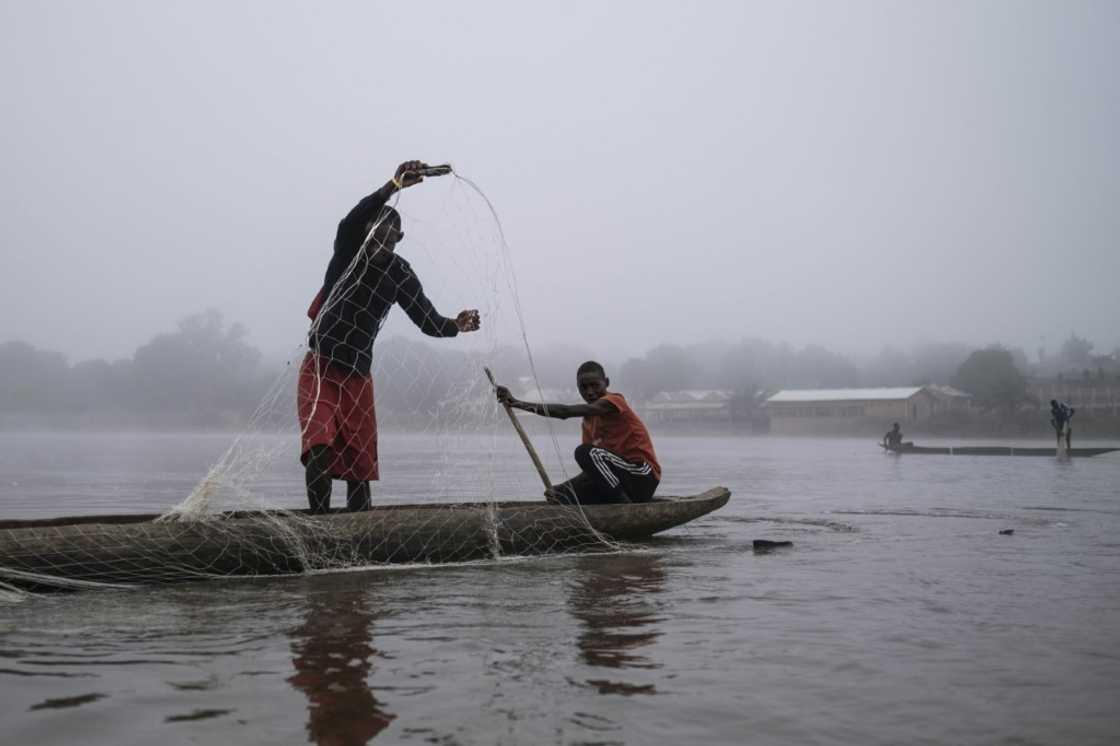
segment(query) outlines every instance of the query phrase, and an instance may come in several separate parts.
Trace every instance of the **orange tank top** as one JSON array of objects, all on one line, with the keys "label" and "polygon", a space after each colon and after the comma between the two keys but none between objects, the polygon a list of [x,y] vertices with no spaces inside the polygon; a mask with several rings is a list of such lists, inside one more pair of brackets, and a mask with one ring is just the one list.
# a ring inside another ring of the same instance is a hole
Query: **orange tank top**
[{"label": "orange tank top", "polygon": [[647,428],[620,393],[606,393],[603,398],[615,405],[618,412],[600,416],[584,416],[582,423],[582,444],[601,447],[613,451],[630,461],[649,464],[655,477],[660,480],[661,472]]}]

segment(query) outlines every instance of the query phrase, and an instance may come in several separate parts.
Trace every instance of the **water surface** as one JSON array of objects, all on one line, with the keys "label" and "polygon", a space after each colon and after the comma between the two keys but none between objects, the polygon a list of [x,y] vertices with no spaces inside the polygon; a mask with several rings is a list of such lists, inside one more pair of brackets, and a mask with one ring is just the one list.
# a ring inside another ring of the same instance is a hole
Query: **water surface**
[{"label": "water surface", "polygon": [[[631,552],[283,578],[208,582],[166,588],[53,595],[0,606],[0,711],[9,743],[171,744],[194,743],[680,744],[1116,743],[1120,730],[1120,454],[1064,463],[1050,458],[886,456],[864,440],[660,436],[656,443],[666,472],[662,493],[687,494],[721,483],[734,492],[728,507]],[[230,441],[226,435],[0,435],[0,518],[160,510],[180,500]],[[513,438],[461,438],[450,454],[446,443],[419,435],[386,434],[382,443],[385,479],[374,491],[385,501],[534,496],[535,475]],[[300,504],[299,467],[283,459],[259,475],[259,487],[280,504]],[[564,432],[559,453],[546,441],[541,448],[551,471],[558,473],[570,435]],[[754,539],[793,540],[793,548],[760,555],[751,550]]]}]

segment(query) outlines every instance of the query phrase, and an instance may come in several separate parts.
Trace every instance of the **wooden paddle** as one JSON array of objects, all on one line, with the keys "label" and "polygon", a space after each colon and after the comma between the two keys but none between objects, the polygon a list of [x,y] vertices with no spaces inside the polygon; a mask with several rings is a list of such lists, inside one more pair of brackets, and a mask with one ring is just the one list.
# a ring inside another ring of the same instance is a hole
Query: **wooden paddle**
[{"label": "wooden paddle", "polygon": [[[511,422],[527,451],[547,490],[552,489],[552,484],[534,448],[515,415],[510,405],[505,404],[504,408]],[[483,368],[492,386],[497,387],[495,379],[492,373],[488,367]]]}]

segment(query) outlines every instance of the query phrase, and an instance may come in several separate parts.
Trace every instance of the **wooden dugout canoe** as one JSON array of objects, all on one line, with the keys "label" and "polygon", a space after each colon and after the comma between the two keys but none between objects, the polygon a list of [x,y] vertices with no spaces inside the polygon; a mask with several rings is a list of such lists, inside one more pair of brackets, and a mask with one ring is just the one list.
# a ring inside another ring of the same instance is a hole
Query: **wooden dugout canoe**
[{"label": "wooden dugout canoe", "polygon": [[659,497],[647,503],[570,507],[538,502],[473,503],[385,506],[358,513],[339,512],[315,516],[300,512],[249,512],[228,514],[203,521],[155,521],[156,515],[97,516],[0,522],[0,582],[24,588],[65,587],[90,581],[100,583],[168,583],[216,577],[298,574],[305,571],[393,563],[459,562],[507,556],[604,549],[610,545],[602,540],[629,541],[644,539],[712,512],[726,504],[731,492],[720,487],[689,497]]},{"label": "wooden dugout canoe", "polygon": [[[1057,448],[1037,447],[979,446],[949,447],[924,447],[904,444],[901,449],[890,449],[880,443],[881,447],[894,453],[928,455],[961,455],[984,456],[1042,456],[1057,457]],[[1091,457],[1120,450],[1120,448],[1071,448],[1065,453],[1072,457]]]}]

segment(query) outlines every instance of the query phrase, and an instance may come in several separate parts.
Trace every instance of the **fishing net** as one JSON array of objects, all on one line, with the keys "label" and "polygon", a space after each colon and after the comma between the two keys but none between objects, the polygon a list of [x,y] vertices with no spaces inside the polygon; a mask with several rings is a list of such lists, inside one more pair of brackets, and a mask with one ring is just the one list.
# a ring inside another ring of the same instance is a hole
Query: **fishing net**
[{"label": "fishing net", "polygon": [[[292,353],[244,428],[187,498],[154,520],[92,520],[56,526],[45,520],[15,531],[0,531],[0,585],[81,587],[89,583],[167,582],[201,577],[296,573],[414,562],[456,562],[571,551],[610,551],[618,546],[592,524],[586,508],[545,504],[542,483],[483,371],[488,367],[521,398],[540,401],[541,390],[524,327],[509,249],[490,201],[470,181],[453,174],[397,193],[385,205],[365,200],[339,224],[339,236],[325,286],[312,304],[309,336]],[[578,429],[522,413],[521,417],[557,482],[568,477]],[[332,480],[331,514],[310,515],[301,459],[310,443]],[[383,479],[372,482],[372,510],[346,513],[348,480],[360,483],[379,474]],[[461,333],[455,321],[460,308],[479,310],[481,329]],[[409,237],[393,250],[394,233],[403,230]],[[320,276],[321,266],[308,267],[309,276]],[[376,429],[370,412],[376,399]]]}]

